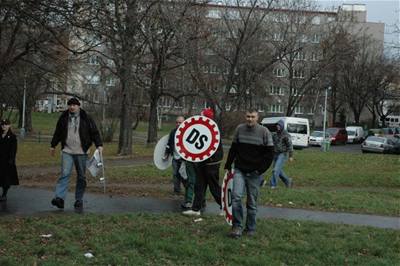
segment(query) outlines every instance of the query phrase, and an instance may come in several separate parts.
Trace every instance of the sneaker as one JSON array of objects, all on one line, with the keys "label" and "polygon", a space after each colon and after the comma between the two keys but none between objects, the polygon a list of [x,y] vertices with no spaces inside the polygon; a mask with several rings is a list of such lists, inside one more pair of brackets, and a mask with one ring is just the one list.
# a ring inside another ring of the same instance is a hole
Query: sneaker
[{"label": "sneaker", "polygon": [[192,203],[190,202],[185,202],[181,204],[181,208],[187,210],[191,209],[192,207]]},{"label": "sneaker", "polygon": [[52,205],[58,207],[56,208],[63,209],[64,207],[64,200],[62,198],[56,197],[57,198],[53,198],[51,202]]},{"label": "sneaker", "polygon": [[201,214],[201,212],[200,211],[188,210],[187,211],[183,211],[182,214],[186,216],[200,216]]},{"label": "sneaker", "polygon": [[237,227],[232,227],[232,229],[229,235],[231,237],[237,239],[241,237],[242,235],[242,233],[241,228]]},{"label": "sneaker", "polygon": [[256,231],[252,230],[245,229],[243,232],[246,236],[251,237],[255,236],[255,232]]},{"label": "sneaker", "polygon": [[76,200],[74,204],[74,208],[77,209],[82,209],[83,207],[83,201],[81,200]]}]

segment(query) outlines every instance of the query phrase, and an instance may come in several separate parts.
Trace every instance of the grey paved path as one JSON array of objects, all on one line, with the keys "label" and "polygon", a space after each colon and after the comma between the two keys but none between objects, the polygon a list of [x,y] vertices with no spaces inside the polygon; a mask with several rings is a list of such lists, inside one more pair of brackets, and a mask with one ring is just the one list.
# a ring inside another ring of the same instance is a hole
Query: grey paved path
[{"label": "grey paved path", "polygon": [[[272,218],[324,222],[329,223],[359,225],[400,230],[400,217],[392,217],[344,213],[325,212],[286,208],[259,207],[258,218]],[[110,196],[86,193],[85,197],[84,206],[84,212],[89,213],[99,213],[103,214],[112,213],[145,212],[152,212],[156,213],[167,212],[180,212],[180,200],[147,198]],[[63,212],[50,205],[50,201],[53,196],[53,192],[46,190],[21,187],[12,187],[9,193],[9,197],[7,203],[0,203],[0,216],[13,215],[19,215],[24,216],[36,214],[58,213]],[[74,212],[73,205],[73,194],[69,193],[67,198],[64,212]],[[206,214],[216,214],[219,212],[217,204],[208,203]]]}]

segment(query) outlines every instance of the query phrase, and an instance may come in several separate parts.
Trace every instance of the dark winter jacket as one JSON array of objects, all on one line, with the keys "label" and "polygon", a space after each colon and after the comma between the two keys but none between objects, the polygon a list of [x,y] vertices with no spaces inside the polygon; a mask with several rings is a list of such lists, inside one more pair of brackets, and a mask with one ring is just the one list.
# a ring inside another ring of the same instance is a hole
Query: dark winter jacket
[{"label": "dark winter jacket", "polygon": [[259,175],[263,173],[268,169],[272,162],[273,158],[273,148],[272,135],[268,129],[258,124],[253,127],[249,127],[245,124],[241,124],[236,129],[232,143],[225,166],[226,169],[230,170],[234,162],[234,167],[245,173],[249,173],[257,171]]},{"label": "dark winter jacket", "polygon": [[[91,117],[82,109],[80,111],[79,134],[83,151],[86,153],[90,146],[94,143],[96,147],[103,146],[102,141],[98,130],[95,123]],[[60,141],[63,149],[65,145],[68,134],[68,128],[69,110],[63,112],[58,121],[56,127],[51,143],[51,147],[55,148]]]},{"label": "dark winter jacket", "polygon": [[[17,143],[17,139],[15,135],[10,130],[3,139],[1,136],[0,137],[0,186],[4,186],[17,185],[19,184],[18,176],[15,161],[16,161]],[[2,134],[1,129],[0,132]]]},{"label": "dark winter jacket", "polygon": [[173,128],[175,129],[172,129],[169,135],[169,136],[165,152],[165,154],[173,156],[173,154],[175,147],[175,136],[177,129],[178,128]]}]

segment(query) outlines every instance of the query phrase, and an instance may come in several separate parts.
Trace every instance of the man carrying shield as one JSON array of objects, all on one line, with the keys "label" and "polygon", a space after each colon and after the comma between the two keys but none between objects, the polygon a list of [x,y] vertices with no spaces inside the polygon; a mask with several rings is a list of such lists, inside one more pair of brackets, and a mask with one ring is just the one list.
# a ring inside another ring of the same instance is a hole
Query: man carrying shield
[{"label": "man carrying shield", "polygon": [[230,236],[234,238],[240,238],[242,235],[242,222],[243,218],[242,199],[246,190],[247,196],[247,214],[244,232],[249,236],[254,236],[256,225],[257,201],[262,175],[270,166],[273,158],[274,146],[271,133],[268,129],[258,124],[258,111],[252,108],[246,112],[246,123],[240,125],[236,128],[231,146],[225,166],[226,171],[231,171],[233,162],[234,166],[233,186],[232,195],[232,213],[233,217],[232,226],[232,230]]},{"label": "man carrying shield", "polygon": [[[194,189],[195,194],[192,209],[183,212],[182,215],[193,216],[197,216],[201,215],[201,209],[205,207],[205,198],[207,187],[208,186],[212,195],[217,203],[221,206],[221,187],[219,184],[219,170],[220,166],[223,156],[222,141],[220,141],[216,151],[212,156],[204,161],[194,163],[196,178]],[[205,108],[201,113],[201,115],[209,118],[214,120],[214,111],[210,108]]]}]

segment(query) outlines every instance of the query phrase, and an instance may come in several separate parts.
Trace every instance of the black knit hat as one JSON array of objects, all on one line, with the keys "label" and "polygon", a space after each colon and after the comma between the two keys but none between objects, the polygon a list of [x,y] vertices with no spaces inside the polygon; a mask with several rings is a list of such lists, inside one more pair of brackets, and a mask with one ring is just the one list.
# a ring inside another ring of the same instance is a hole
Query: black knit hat
[{"label": "black knit hat", "polygon": [[9,119],[3,119],[0,121],[0,125],[10,125],[11,124]]},{"label": "black knit hat", "polygon": [[76,98],[72,98],[68,100],[67,105],[76,105],[80,106],[80,103],[78,99]]}]

